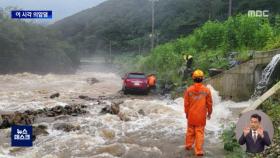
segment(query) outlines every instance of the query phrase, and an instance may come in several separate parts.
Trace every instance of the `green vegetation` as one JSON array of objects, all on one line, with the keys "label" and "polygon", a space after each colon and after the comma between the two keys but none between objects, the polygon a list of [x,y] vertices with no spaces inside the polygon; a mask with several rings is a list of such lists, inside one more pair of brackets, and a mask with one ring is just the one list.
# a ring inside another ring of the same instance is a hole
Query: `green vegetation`
[{"label": "green vegetation", "polygon": [[280,15],[276,15],[278,16],[275,16],[274,21],[274,34],[276,34],[276,36],[274,36],[268,41],[266,46],[265,49],[265,50],[269,50],[273,49],[280,48]]},{"label": "green vegetation", "polygon": [[279,91],[276,93],[262,104],[259,108],[261,110],[267,114],[270,117],[273,124],[274,129],[273,144],[265,150],[262,154],[255,156],[255,158],[262,157],[266,157],[271,158],[276,157],[280,155],[280,114],[279,116],[280,110],[280,91]]},{"label": "green vegetation", "polygon": [[[280,18],[274,15],[279,13],[280,1],[276,0],[251,0],[233,1],[232,8],[232,14],[234,18],[228,18],[228,0],[161,0],[155,3],[155,31],[156,35],[155,42],[158,47],[153,50],[150,55],[142,57],[136,57],[130,62],[133,68],[147,72],[152,71],[157,73],[163,80],[170,81],[180,84],[181,78],[178,74],[178,70],[182,63],[182,54],[186,53],[194,55],[195,59],[195,66],[205,70],[211,67],[220,68],[228,68],[228,63],[226,59],[229,51],[239,51],[237,59],[241,61],[246,61],[249,56],[248,50],[257,50],[278,48],[280,44],[279,39]],[[10,51],[14,53],[4,53],[2,59],[10,59],[5,61],[3,72],[8,72],[23,71],[27,70],[36,71],[38,67],[44,68],[44,71],[61,71],[70,67],[75,67],[78,63],[79,55],[109,52],[110,47],[113,55],[128,53],[144,54],[149,52],[151,47],[151,6],[152,4],[150,0],[108,0],[95,7],[85,10],[55,23],[47,28],[33,25],[20,21],[16,21],[10,20],[1,14],[0,31],[1,49],[5,52]],[[238,14],[246,14],[250,9],[255,10],[269,10],[270,15],[269,19],[257,18],[249,18],[245,16],[241,16]],[[33,38],[28,38],[32,35]]]},{"label": "green vegetation", "polygon": [[274,138],[279,141],[276,142],[280,143],[280,110],[280,90],[276,93],[270,98],[263,103],[262,104],[259,109],[260,109],[268,115],[269,115],[273,123],[274,129]]},{"label": "green vegetation", "polygon": [[46,73],[51,72],[62,73],[71,72],[75,70],[79,63],[79,57],[74,48],[64,41],[59,37],[58,33],[52,30],[48,29],[44,27],[18,20],[12,20],[3,12],[5,11],[0,11],[0,63],[1,69],[0,73],[12,73],[28,71],[28,72],[41,73]]},{"label": "green vegetation", "polygon": [[[150,36],[151,31],[152,11],[152,4],[150,0],[108,0],[98,6],[83,11],[57,22],[49,27],[61,31],[66,39],[79,48],[79,50],[85,53],[95,53],[101,50],[108,52],[110,40],[112,44],[112,49],[115,54],[126,52],[138,52],[139,50],[143,53],[149,51],[151,47],[151,40]],[[155,20],[156,44],[162,44],[190,34],[195,29],[201,26],[208,20],[214,21],[204,26],[205,31],[211,30],[211,32],[201,32],[197,33],[201,38],[199,40],[196,36],[188,42],[195,42],[203,46],[189,44],[195,49],[199,47],[204,50],[208,48],[214,49],[221,46],[218,45],[223,40],[222,35],[226,31],[228,36],[234,35],[234,32],[227,32],[226,28],[215,22],[216,21],[223,21],[227,19],[228,15],[228,0],[159,0],[155,5]],[[269,10],[271,17],[280,11],[280,0],[243,0],[241,1],[233,1],[232,8],[232,13],[234,16],[240,14],[245,14],[250,10]],[[240,36],[244,32],[247,37],[252,38],[256,36],[262,36],[262,33],[249,36],[251,32],[246,30],[248,28],[253,31],[258,26],[253,23],[246,25],[248,19],[244,19],[238,23],[231,23],[231,27],[241,27],[234,31],[241,31]],[[237,37],[237,40],[230,38],[233,41],[227,41],[228,45],[224,48],[236,48],[236,44],[241,44],[242,40],[246,41],[245,45],[257,47],[254,43],[259,42],[252,39],[252,42],[244,38]],[[195,53],[200,50],[189,51]],[[196,40],[202,41],[200,44]],[[208,36],[212,38],[203,38]],[[264,32],[268,30],[263,30]]]},{"label": "green vegetation", "polygon": [[160,78],[171,81],[174,83],[180,83],[180,76],[178,71],[183,63],[184,62],[182,56],[185,54],[191,54],[194,58],[194,68],[200,68],[206,72],[210,68],[217,68],[228,69],[228,60],[229,52],[236,51],[234,52],[239,52],[236,57],[237,61],[243,62],[249,59],[250,55],[249,50],[264,50],[268,48],[277,48],[274,41],[278,41],[280,34],[278,28],[278,23],[274,22],[275,23],[270,22],[267,18],[249,17],[246,15],[239,15],[230,18],[224,22],[214,21],[209,21],[199,28],[195,29],[193,33],[186,37],[177,39],[177,40],[163,44],[158,46],[149,54],[145,58],[141,60],[142,65],[141,70],[146,72],[153,71],[157,72],[159,77]]},{"label": "green vegetation", "polygon": [[239,158],[244,157],[245,153],[241,147],[240,146],[235,136],[235,132],[234,132],[236,127],[235,124],[231,124],[230,126],[225,129],[224,130],[221,136],[221,138],[224,144],[224,149],[226,152],[226,158]]}]

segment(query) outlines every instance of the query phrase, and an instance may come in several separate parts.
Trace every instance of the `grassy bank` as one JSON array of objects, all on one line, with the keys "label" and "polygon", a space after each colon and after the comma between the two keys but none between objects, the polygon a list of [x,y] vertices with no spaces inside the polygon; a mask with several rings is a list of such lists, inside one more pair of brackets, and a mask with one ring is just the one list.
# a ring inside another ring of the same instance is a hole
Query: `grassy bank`
[{"label": "grassy bank", "polygon": [[248,17],[247,15],[238,15],[223,22],[215,21],[209,21],[200,27],[194,30],[191,34],[186,37],[182,37],[175,40],[155,47],[151,52],[139,54],[140,53],[128,53],[116,56],[114,62],[115,64],[119,65],[123,73],[132,71],[145,72],[146,74],[155,73],[159,82],[159,88],[172,87],[168,89],[174,97],[182,95],[182,90],[188,85],[192,83],[191,78],[183,79],[183,77],[180,73],[184,64],[183,55],[188,54],[192,55],[194,59],[193,65],[193,69],[200,68],[206,73],[206,78],[208,75],[208,70],[211,68],[217,68],[225,70],[230,68],[229,61],[230,56],[235,52],[235,54],[231,60],[241,63],[249,60],[254,50],[269,50],[277,48],[280,48],[280,16],[276,16],[271,18]]},{"label": "grassy bank", "polygon": [[184,54],[191,54],[194,58],[193,68],[199,68],[203,70],[208,74],[207,69],[212,68],[229,69],[229,63],[228,59],[232,52],[237,52],[234,58],[238,61],[241,62],[247,61],[250,57],[252,50],[268,50],[280,47],[280,16],[275,16],[270,20],[266,18],[250,17],[246,15],[237,15],[239,16],[232,17],[223,22],[215,21],[209,21],[194,31],[188,37],[182,37],[178,39],[158,46],[149,53],[144,55],[132,55],[121,56],[117,62],[118,63],[127,65],[124,67],[137,71],[142,71],[148,73],[156,72],[159,79],[172,82],[178,85],[182,85],[182,77],[179,73],[180,69],[184,62],[183,57]]}]

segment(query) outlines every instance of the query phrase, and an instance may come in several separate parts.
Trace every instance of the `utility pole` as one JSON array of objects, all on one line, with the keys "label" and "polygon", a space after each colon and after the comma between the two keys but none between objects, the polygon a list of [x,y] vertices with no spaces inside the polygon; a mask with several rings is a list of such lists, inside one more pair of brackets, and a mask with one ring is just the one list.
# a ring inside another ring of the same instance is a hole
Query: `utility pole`
[{"label": "utility pole", "polygon": [[152,37],[151,41],[152,39],[151,44],[152,49],[154,49],[154,27],[155,21],[154,12],[155,2],[156,1],[152,0],[152,34],[151,39]]},{"label": "utility pole", "polygon": [[150,36],[151,38],[151,49],[154,49],[154,45],[155,33],[154,29],[155,25],[155,2],[159,0],[150,0],[152,3],[152,32]]},{"label": "utility pole", "polygon": [[138,54],[141,55],[141,43],[139,41],[138,46]]},{"label": "utility pole", "polygon": [[109,46],[109,61],[111,65],[112,63],[112,51],[111,53],[112,49],[112,43],[110,39]]},{"label": "utility pole", "polygon": [[232,0],[229,0],[229,4],[228,13],[228,17],[231,17],[232,13]]}]

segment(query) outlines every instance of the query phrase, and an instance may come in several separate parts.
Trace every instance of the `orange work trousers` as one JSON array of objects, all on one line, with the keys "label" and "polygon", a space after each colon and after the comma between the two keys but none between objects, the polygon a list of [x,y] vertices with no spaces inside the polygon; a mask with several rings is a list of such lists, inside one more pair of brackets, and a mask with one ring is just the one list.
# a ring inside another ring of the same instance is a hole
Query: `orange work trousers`
[{"label": "orange work trousers", "polygon": [[185,144],[186,149],[191,149],[194,143],[194,151],[196,155],[201,154],[203,154],[204,135],[204,130],[205,126],[196,126],[188,125],[187,131],[186,133]]}]

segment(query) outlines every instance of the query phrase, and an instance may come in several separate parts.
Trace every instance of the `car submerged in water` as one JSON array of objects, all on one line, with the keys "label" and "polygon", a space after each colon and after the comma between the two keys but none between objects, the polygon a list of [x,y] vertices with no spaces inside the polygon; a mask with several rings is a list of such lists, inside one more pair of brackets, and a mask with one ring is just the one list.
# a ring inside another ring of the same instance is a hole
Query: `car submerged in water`
[{"label": "car submerged in water", "polygon": [[130,72],[132,73],[128,73],[122,78],[123,80],[123,84],[122,89],[125,95],[126,94],[134,92],[140,92],[145,94],[146,96],[148,93],[149,89],[146,75],[144,73],[134,72]]}]

